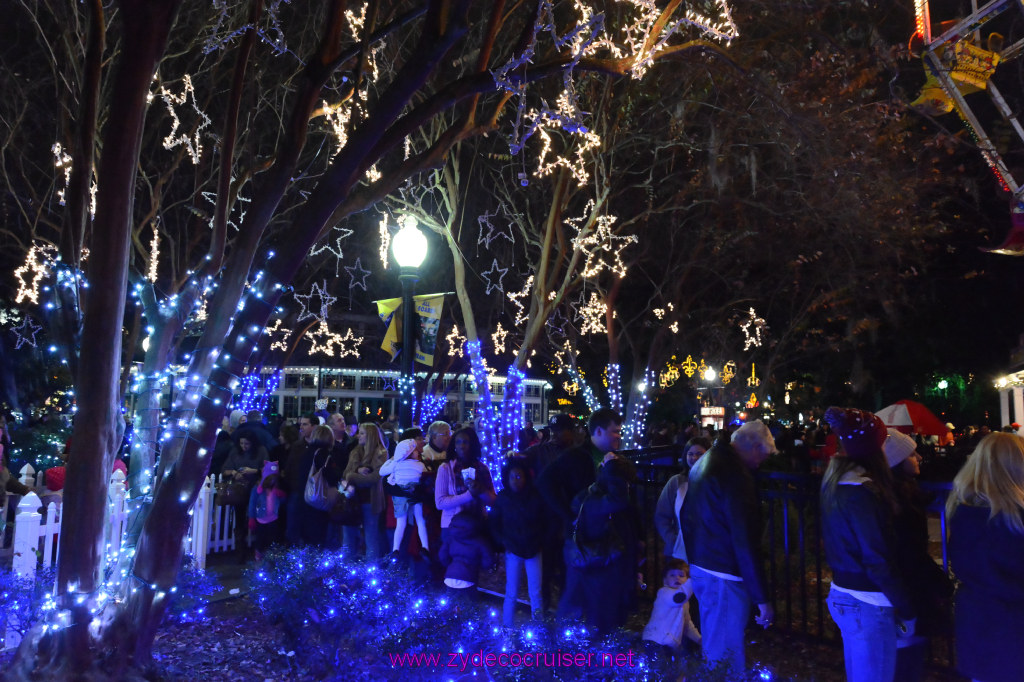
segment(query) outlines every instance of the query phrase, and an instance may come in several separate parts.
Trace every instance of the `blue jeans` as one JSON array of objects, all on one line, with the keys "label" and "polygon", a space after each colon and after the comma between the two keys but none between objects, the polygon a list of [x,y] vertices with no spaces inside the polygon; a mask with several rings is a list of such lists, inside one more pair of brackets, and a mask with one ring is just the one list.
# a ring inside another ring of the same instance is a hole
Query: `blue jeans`
[{"label": "blue jeans", "polygon": [[875,606],[859,600],[848,594],[831,589],[827,601],[829,612],[842,633],[846,674],[848,682],[892,682],[895,673],[897,632],[895,613],[892,607]]},{"label": "blue jeans", "polygon": [[[381,515],[373,513],[371,504],[361,504],[363,516],[362,533],[366,548],[366,559],[381,559],[381,544],[382,540]],[[343,542],[345,554],[350,557],[357,557],[359,549],[360,526],[343,526]]]},{"label": "blue jeans", "polygon": [[719,664],[731,667],[734,673],[745,671],[744,632],[750,617],[751,601],[742,581],[727,580],[695,569],[690,575],[699,608],[703,655],[712,665]]},{"label": "blue jeans", "polygon": [[525,559],[510,552],[506,552],[505,566],[506,576],[506,592],[503,607],[503,626],[512,627],[514,623],[514,614],[519,585],[520,575],[524,566],[526,571],[531,612],[535,614],[543,610],[543,603],[541,590],[542,570],[542,554],[538,553],[533,557]]}]

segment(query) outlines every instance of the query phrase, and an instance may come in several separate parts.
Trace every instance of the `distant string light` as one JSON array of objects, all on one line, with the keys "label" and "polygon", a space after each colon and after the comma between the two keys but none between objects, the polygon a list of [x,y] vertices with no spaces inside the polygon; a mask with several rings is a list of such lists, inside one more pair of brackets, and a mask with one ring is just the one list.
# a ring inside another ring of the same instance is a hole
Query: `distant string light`
[{"label": "distant string light", "polygon": [[[748,314],[748,319],[741,323],[740,327],[744,334],[745,339],[744,346],[744,351],[748,350],[751,346],[760,347],[762,344],[762,334],[768,329],[765,320],[757,316],[755,309],[751,307]],[[753,333],[750,332],[753,327]]]}]

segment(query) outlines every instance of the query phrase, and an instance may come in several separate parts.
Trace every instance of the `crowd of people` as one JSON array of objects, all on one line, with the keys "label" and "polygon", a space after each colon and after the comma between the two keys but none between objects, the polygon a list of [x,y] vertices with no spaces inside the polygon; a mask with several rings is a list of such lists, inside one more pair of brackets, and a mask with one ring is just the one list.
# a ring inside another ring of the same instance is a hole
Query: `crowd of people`
[{"label": "crowd of people", "polygon": [[947,504],[950,560],[957,587],[929,552],[928,498],[917,483],[926,444],[887,426],[874,414],[853,408],[829,408],[812,431],[776,431],[756,419],[715,433],[693,427],[688,432],[679,469],[664,485],[651,518],[644,518],[638,501],[636,464],[621,451],[622,417],[605,407],[591,414],[584,429],[568,415],[556,415],[542,430],[523,429],[518,449],[504,456],[497,490],[474,427],[440,421],[396,435],[390,426],[355,421],[340,414],[309,414],[271,433],[259,412],[232,412],[225,420],[212,455],[211,472],[222,476],[222,503],[234,506],[240,560],[250,559],[248,537],[258,560],[272,544],[340,547],[350,556],[407,570],[415,578],[434,581],[458,600],[476,600],[481,573],[504,563],[506,583],[502,621],[514,625],[524,573],[530,618],[579,617],[602,633],[623,626],[638,609],[637,595],[644,587],[645,530],[653,520],[666,565],[643,638],[658,655],[677,656],[700,651],[710,663],[742,670],[747,626],[771,627],[775,619],[762,550],[762,511],[755,473],[764,463],[781,459],[777,439],[793,463],[801,461],[792,451],[809,446],[826,448],[821,477],[820,516],[825,557],[832,573],[826,606],[842,637],[847,680],[856,681],[923,680],[929,637],[955,633],[958,668],[978,681],[1024,680],[1024,664],[1016,654],[1024,638],[1024,440],[1014,433],[970,434],[972,447],[956,474]]}]

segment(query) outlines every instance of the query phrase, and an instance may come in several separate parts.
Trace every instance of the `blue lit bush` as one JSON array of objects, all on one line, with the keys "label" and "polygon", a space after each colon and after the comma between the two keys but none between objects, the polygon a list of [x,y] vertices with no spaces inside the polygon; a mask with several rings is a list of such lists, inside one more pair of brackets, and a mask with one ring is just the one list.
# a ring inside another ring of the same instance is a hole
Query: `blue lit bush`
[{"label": "blue lit bush", "polygon": [[0,569],[0,646],[7,632],[15,632],[23,637],[32,627],[42,622],[52,607],[52,597],[56,574],[54,568],[39,570],[32,578],[23,577],[7,569]]}]

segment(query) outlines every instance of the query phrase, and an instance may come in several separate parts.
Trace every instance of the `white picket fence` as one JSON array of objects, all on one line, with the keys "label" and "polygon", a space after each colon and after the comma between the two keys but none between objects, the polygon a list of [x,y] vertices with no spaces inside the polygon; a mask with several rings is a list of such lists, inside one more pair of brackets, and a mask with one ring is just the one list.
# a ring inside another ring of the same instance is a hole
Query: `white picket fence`
[{"label": "white picket fence", "polygon": [[[14,571],[25,576],[33,576],[38,567],[49,567],[57,563],[61,527],[62,495],[45,490],[43,484],[43,473],[36,474],[29,464],[21,470],[20,482],[42,491],[41,496],[32,491],[27,496],[8,495],[0,513],[0,559],[12,558],[11,564]],[[236,547],[234,533],[234,509],[216,504],[215,492],[216,478],[207,477],[191,512],[192,521],[185,540],[187,552],[192,553],[199,567],[205,569],[207,554],[232,550]],[[108,502],[110,506],[104,531],[104,542],[108,556],[115,556],[120,550],[128,519],[127,498],[124,474],[118,470],[111,475],[108,487]],[[10,507],[16,509],[13,532],[5,528]]]}]

